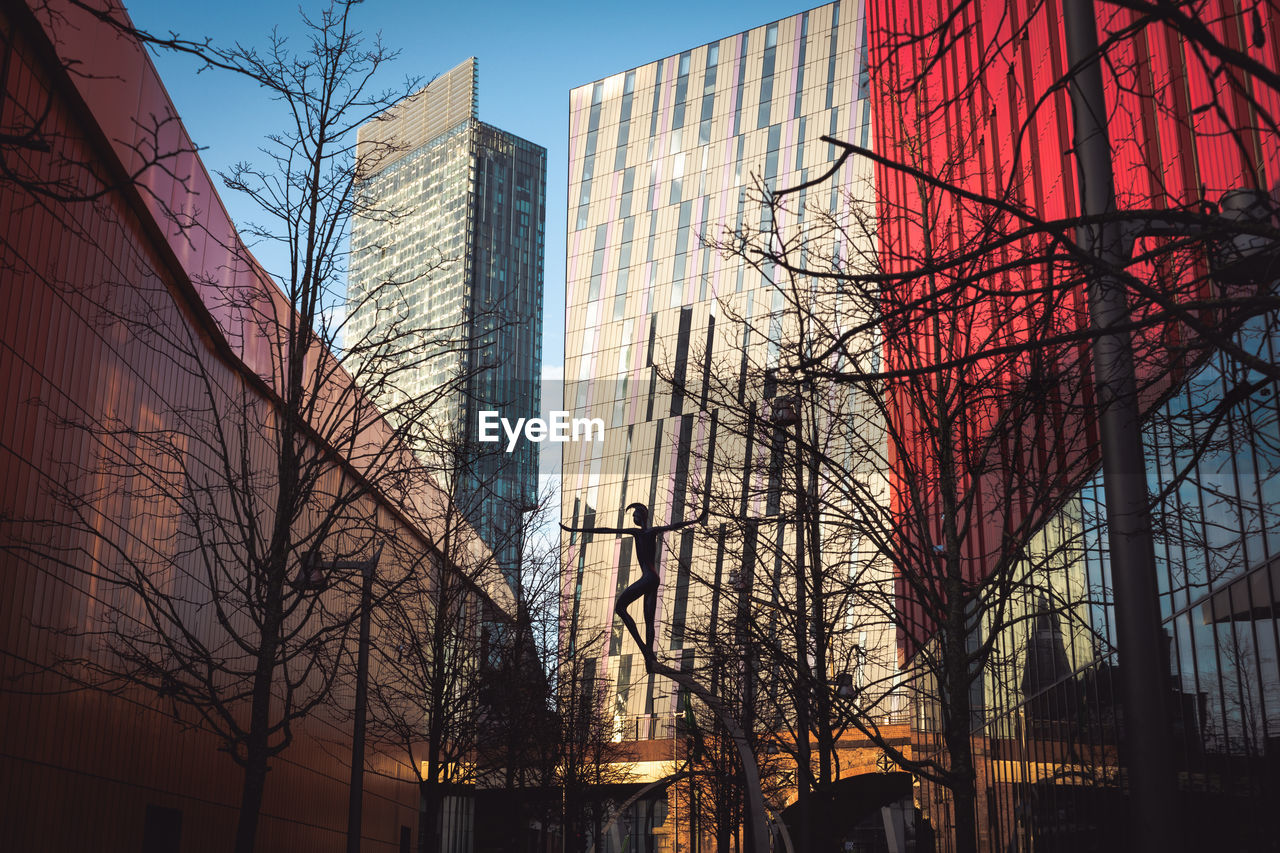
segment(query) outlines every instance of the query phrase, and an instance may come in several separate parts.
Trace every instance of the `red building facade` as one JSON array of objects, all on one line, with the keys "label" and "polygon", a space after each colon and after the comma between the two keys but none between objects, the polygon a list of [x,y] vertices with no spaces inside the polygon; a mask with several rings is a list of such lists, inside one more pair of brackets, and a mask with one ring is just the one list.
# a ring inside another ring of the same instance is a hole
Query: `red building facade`
[{"label": "red building facade", "polygon": [[[968,616],[975,644],[991,629],[1003,636],[971,683],[973,770],[977,780],[976,830],[985,849],[1111,849],[1123,829],[1125,764],[1119,689],[1125,661],[1116,657],[1092,384],[1085,255],[1076,237],[1081,211],[1069,80],[1074,64],[1067,52],[1062,2],[873,3],[869,4],[882,269],[898,283],[884,313],[902,320],[886,337],[886,369],[900,372],[896,432],[917,452],[898,455],[893,498],[915,561],[907,570],[938,579],[956,570],[959,588],[995,587],[1012,612]],[[1272,280],[1240,284],[1213,269],[1215,218],[1225,192],[1254,190],[1275,209],[1280,186],[1280,29],[1274,8],[1209,2],[1173,6],[1098,2],[1095,8],[1118,212],[1125,218],[1131,260],[1117,271],[1127,288],[1142,407],[1148,414],[1147,479],[1155,504],[1160,613],[1168,642],[1172,741],[1193,844],[1240,850],[1262,842],[1266,832],[1231,810],[1249,797],[1272,796],[1280,730],[1280,667],[1277,663],[1276,495],[1274,375],[1242,391],[1246,363],[1265,373],[1277,358]],[[898,583],[905,657],[937,637],[939,617],[924,583]],[[943,756],[946,722],[924,708],[916,720],[921,750]],[[926,787],[920,799],[935,827],[962,826],[942,789]],[[1022,549],[1042,555],[1014,566]]]}]

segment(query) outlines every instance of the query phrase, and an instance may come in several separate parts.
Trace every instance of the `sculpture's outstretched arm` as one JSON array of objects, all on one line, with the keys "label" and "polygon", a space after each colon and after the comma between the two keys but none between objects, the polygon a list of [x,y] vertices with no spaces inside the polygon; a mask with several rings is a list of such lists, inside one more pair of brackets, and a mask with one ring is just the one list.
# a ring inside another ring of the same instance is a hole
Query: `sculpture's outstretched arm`
[{"label": "sculpture's outstretched arm", "polygon": [[613,534],[618,534],[635,533],[638,529],[598,527],[573,527],[560,523],[561,529],[567,532],[583,532]]}]

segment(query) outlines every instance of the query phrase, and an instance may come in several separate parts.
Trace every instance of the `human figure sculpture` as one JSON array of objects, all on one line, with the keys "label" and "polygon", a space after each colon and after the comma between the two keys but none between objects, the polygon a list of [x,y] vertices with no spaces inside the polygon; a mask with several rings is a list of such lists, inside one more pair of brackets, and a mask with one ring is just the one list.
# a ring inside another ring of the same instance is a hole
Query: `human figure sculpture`
[{"label": "human figure sculpture", "polygon": [[[560,526],[568,532],[610,533],[618,535],[628,534],[634,536],[636,556],[641,568],[641,577],[626,588],[616,599],[614,611],[622,620],[644,656],[647,671],[652,672],[656,661],[653,649],[659,575],[657,565],[657,548],[659,538],[662,534],[705,522],[708,512],[706,504],[697,519],[654,527],[649,527],[649,510],[644,503],[631,503],[625,509],[632,512],[636,528],[578,527]],[[628,611],[629,606],[642,595],[646,632],[643,644],[636,623]]]}]

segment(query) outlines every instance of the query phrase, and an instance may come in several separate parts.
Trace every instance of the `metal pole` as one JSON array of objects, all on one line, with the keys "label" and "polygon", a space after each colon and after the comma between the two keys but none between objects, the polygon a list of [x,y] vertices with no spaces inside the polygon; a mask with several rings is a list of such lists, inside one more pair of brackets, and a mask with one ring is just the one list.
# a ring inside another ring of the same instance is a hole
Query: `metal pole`
[{"label": "metal pole", "polygon": [[798,826],[797,841],[801,850],[811,850],[811,801],[808,779],[811,772],[811,755],[809,710],[810,694],[809,683],[810,673],[808,657],[809,649],[806,556],[805,544],[806,492],[803,481],[802,439],[803,417],[797,409],[794,442],[794,468],[796,480],[795,569],[796,591],[796,621],[795,632],[797,661],[796,706],[797,822]]},{"label": "metal pole", "polygon": [[[1131,825],[1130,847],[1141,853],[1165,853],[1179,849],[1177,793],[1167,701],[1167,663],[1162,650],[1158,590],[1132,347],[1129,333],[1122,328],[1130,320],[1123,283],[1106,270],[1128,262],[1122,230],[1117,222],[1082,226],[1079,235],[1082,247],[1098,259],[1098,268],[1089,276],[1088,295],[1092,321],[1097,330],[1093,354],[1119,653],[1123,676],[1124,744],[1127,748]],[[1092,217],[1115,213],[1114,181],[1093,0],[1067,0],[1063,8],[1068,61],[1074,70],[1070,85],[1082,214]]]},{"label": "metal pole", "polygon": [[359,853],[362,831],[363,775],[364,769],[370,623],[373,584],[378,556],[362,564],[362,584],[354,716],[347,838],[346,853]]},{"label": "metal pole", "polygon": [[[741,646],[743,688],[742,697],[742,718],[744,731],[749,734],[755,731],[755,692],[754,665],[750,655],[748,641],[749,599],[753,581],[754,566],[745,562],[739,577],[741,586],[738,592],[736,617],[735,640]],[[746,789],[745,769],[742,777],[744,794],[743,805],[746,815],[745,824],[752,825],[750,796]],[[744,834],[741,850],[753,852],[751,836]]]},{"label": "metal pole", "polygon": [[[680,852],[679,835],[679,806],[678,783],[673,783],[671,791],[674,818],[673,823],[673,849],[676,853]],[[673,767],[677,759],[677,724],[680,711],[673,713],[671,734],[672,746],[672,761]]]}]

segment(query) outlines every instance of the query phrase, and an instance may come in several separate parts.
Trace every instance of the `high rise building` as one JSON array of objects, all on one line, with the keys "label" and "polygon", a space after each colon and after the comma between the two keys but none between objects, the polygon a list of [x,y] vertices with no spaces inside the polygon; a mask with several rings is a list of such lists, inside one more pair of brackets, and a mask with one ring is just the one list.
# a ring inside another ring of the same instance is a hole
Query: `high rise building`
[{"label": "high rise building", "polygon": [[[1124,335],[1142,396],[1142,453],[1115,453],[1116,433],[1098,425],[1099,407],[1069,399],[1093,383],[1088,370],[1042,394],[1067,398],[1010,427],[1011,395],[999,398],[1000,418],[976,407],[965,426],[985,439],[993,425],[1037,448],[1010,467],[1007,482],[1031,482],[1052,500],[996,514],[1011,488],[974,491],[976,507],[956,536],[975,590],[996,588],[1003,545],[988,533],[994,516],[1007,531],[1043,512],[1029,541],[1011,540],[1027,556],[1006,597],[1002,627],[969,622],[993,651],[976,684],[968,728],[977,774],[976,803],[967,817],[951,789],[922,781],[916,801],[939,832],[939,850],[969,848],[955,837],[966,823],[981,850],[1185,849],[1252,850],[1274,844],[1273,820],[1253,804],[1276,801],[1280,776],[1280,416],[1274,370],[1280,355],[1280,321],[1273,303],[1250,305],[1243,286],[1275,294],[1280,132],[1262,117],[1280,109],[1274,70],[1279,60],[1277,10],[1210,0],[1195,6],[1194,29],[1107,3],[978,2],[935,31],[957,8],[946,2],[914,2],[909,16],[894,0],[869,0],[877,150],[887,158],[875,175],[887,210],[919,210],[920,183],[895,163],[909,164],[936,181],[928,234],[908,215],[881,220],[884,267],[908,280],[913,268],[946,266],[934,246],[964,247],[969,288],[997,295],[973,299],[971,317],[999,302],[1002,348],[1051,352],[1024,295],[1052,292],[1074,296],[1080,312],[1061,311],[1062,321],[1088,324],[1086,285],[1077,267],[1037,253],[1054,236],[1024,222],[1070,222],[1105,197],[1115,228],[1144,236],[1106,257],[1126,275],[1121,298],[1136,326]],[[1149,502],[1152,563],[1112,554],[1115,486],[1127,477],[1139,484],[1139,503]],[[943,733],[940,695],[921,684],[916,753],[943,762],[959,736]],[[1251,271],[1222,240],[1242,199],[1250,199],[1259,264]],[[972,336],[943,353],[953,365],[989,346],[990,337]],[[1188,223],[1155,237],[1143,221],[1175,210]],[[889,371],[908,366],[915,348],[910,344],[885,352]],[[1084,348],[1054,365],[1061,377],[1097,353]],[[1168,308],[1201,302],[1217,304],[1211,318]],[[908,451],[917,458],[937,458],[923,435]],[[1080,97],[1095,72],[1099,94],[1086,108]],[[1102,466],[1103,442],[1123,464]],[[979,228],[1019,242],[984,242]],[[904,596],[902,610],[923,609],[918,597]],[[1105,133],[1089,132],[1085,115],[1096,116]],[[994,211],[1007,202],[1018,224]],[[940,501],[922,509],[936,519]]]},{"label": "high rise building", "polygon": [[[513,421],[538,415],[542,322],[546,149],[478,120],[478,63],[472,57],[359,130],[362,155],[381,150],[359,187],[375,214],[355,218],[348,302],[354,306],[350,334],[358,339],[375,323],[399,320],[439,336],[439,348],[407,386],[394,392],[422,397],[450,388],[432,415],[435,423],[463,443],[476,441],[479,413],[490,409]],[[534,502],[537,485],[536,445],[524,441],[512,452],[472,453],[457,488],[459,505],[509,574],[516,566],[518,544],[509,533],[519,529],[519,514]],[[375,289],[394,290],[394,297],[364,298]]]},{"label": "high rise building", "polygon": [[[682,52],[571,90],[570,107],[565,406],[576,417],[603,418],[604,441],[565,444],[561,519],[575,527],[629,527],[628,503],[648,504],[656,525],[696,519],[705,501],[712,416],[724,406],[715,469],[728,476],[717,488],[742,490],[740,506],[713,512],[710,526],[666,533],[661,548],[656,650],[661,661],[696,672],[721,694],[753,678],[712,655],[704,640],[718,631],[728,635],[734,612],[764,619],[749,604],[751,596],[790,595],[778,568],[794,550],[794,523],[783,519],[789,498],[776,470],[755,490],[749,448],[723,430],[729,409],[741,412],[785,390],[768,372],[779,365],[780,330],[789,322],[785,286],[768,266],[755,266],[712,245],[775,225],[761,198],[764,190],[799,186],[830,171],[840,151],[819,138],[828,134],[867,145],[872,137],[862,4],[833,3]],[[589,655],[588,678],[606,698],[619,741],[642,741],[667,737],[681,701],[668,681],[647,676],[639,650],[614,617],[614,599],[640,575],[630,536],[575,534],[564,568],[562,621],[573,646]],[[872,201],[870,167],[849,161],[820,190],[799,192],[775,223],[786,233],[824,219],[845,224]],[[892,632],[864,626],[847,632],[850,644],[891,648]],[[760,519],[743,537],[725,515]],[[848,572],[850,551],[846,542],[840,570]],[[832,245],[831,251],[848,259],[849,247]],[[852,621],[826,613],[844,629]]]}]

